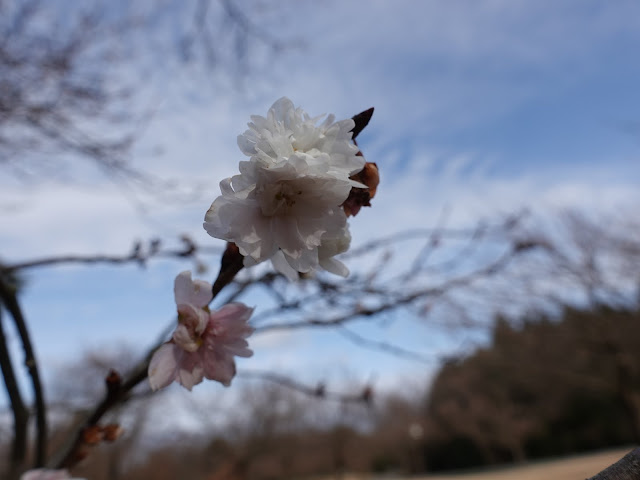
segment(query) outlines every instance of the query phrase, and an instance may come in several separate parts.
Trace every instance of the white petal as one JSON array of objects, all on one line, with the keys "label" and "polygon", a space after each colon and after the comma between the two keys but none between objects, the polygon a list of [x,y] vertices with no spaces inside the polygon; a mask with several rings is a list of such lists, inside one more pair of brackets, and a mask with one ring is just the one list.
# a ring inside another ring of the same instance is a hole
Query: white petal
[{"label": "white petal", "polygon": [[293,281],[298,280],[299,276],[297,271],[290,266],[285,257],[282,251],[278,251],[271,257],[271,261],[274,268],[281,273],[290,280]]},{"label": "white petal", "polygon": [[323,269],[329,272],[346,278],[349,274],[349,269],[341,262],[333,258],[328,258],[326,259],[320,259],[319,264]]}]

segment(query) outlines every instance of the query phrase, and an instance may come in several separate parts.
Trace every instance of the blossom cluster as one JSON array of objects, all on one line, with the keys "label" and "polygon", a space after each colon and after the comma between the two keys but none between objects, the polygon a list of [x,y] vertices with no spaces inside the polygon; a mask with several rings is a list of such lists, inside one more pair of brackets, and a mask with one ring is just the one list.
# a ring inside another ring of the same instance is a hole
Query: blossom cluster
[{"label": "blossom cluster", "polygon": [[351,239],[343,206],[353,188],[368,188],[351,177],[363,169],[365,162],[352,140],[353,118],[335,122],[332,114],[319,124],[320,117],[312,118],[300,108],[296,108],[288,98],[280,98],[269,110],[266,117],[252,115],[248,130],[238,137],[238,146],[250,160],[239,162],[240,173],[219,183],[222,194],[215,200],[205,216],[204,228],[211,236],[235,243],[244,257],[244,266],[251,266],[270,259],[274,268],[291,279],[298,278],[298,272],[310,272],[320,267],[332,273],[344,276],[348,274],[347,268],[334,257],[348,249]]},{"label": "blossom cluster", "polygon": [[275,269],[291,279],[320,268],[345,277],[349,270],[335,257],[349,248],[351,238],[346,218],[359,212],[360,207],[370,205],[378,183],[378,171],[375,164],[365,162],[353,138],[366,126],[374,109],[370,109],[352,118],[336,122],[332,114],[320,122],[321,117],[311,117],[284,97],[275,102],[265,117],[252,115],[248,130],[238,137],[239,148],[249,159],[239,163],[240,173],[219,183],[222,195],[215,199],[205,216],[204,228],[210,235],[230,242],[221,263],[221,272],[214,286],[204,281],[192,280],[190,272],[183,272],[176,278],[174,290],[178,313],[178,324],[170,341],[161,346],[153,355],[148,370],[150,384],[154,391],[176,381],[189,390],[205,378],[229,385],[236,372],[234,356],[247,357],[253,355],[245,339],[254,331],[248,322],[253,310],[242,304],[231,303],[212,313],[208,306],[213,296],[212,289],[217,292],[242,268],[270,260]]},{"label": "blossom cluster", "polygon": [[208,305],[212,299],[212,285],[202,280],[192,280],[190,271],[184,271],[175,278],[174,292],[178,313],[178,324],[170,341],[161,346],[154,354],[150,362],[148,372],[150,385],[153,390],[162,388],[176,381],[189,390],[205,378],[217,381],[228,387],[236,372],[234,356],[249,357],[254,353],[248,348],[247,338],[254,329],[247,323],[254,310],[240,303],[231,303],[224,306],[219,310],[211,312]]}]

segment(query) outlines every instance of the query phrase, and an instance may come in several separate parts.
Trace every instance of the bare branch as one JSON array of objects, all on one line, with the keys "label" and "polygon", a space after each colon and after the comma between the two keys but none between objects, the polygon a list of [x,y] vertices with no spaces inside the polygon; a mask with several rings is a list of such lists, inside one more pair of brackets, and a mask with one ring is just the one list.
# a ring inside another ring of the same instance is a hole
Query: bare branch
[{"label": "bare branch", "polygon": [[25,356],[25,364],[28,370],[31,379],[34,396],[36,413],[35,466],[39,467],[44,465],[46,455],[47,433],[46,406],[38,367],[27,326],[25,319],[19,304],[14,286],[7,283],[4,276],[0,276],[0,299],[13,318],[22,343]]},{"label": "bare branch", "polygon": [[438,358],[430,358],[423,354],[405,349],[387,342],[376,341],[365,338],[343,326],[336,327],[336,331],[353,343],[361,347],[379,351],[390,354],[397,357],[401,357],[431,365],[440,361]]},{"label": "bare branch", "polygon": [[269,371],[259,370],[244,370],[237,373],[238,378],[253,379],[257,379],[272,382],[282,386],[302,393],[309,396],[328,400],[332,400],[344,403],[369,403],[371,400],[371,390],[369,386],[365,386],[360,392],[350,394],[327,391],[323,383],[315,387],[311,387],[298,382],[286,376]]},{"label": "bare branch", "polygon": [[9,352],[2,322],[2,308],[0,308],[0,367],[2,371],[5,385],[10,402],[14,420],[14,434],[11,454],[10,469],[8,473],[9,477],[13,477],[20,468],[25,459],[27,448],[27,427],[29,416],[29,412],[22,398]]},{"label": "bare branch", "polygon": [[504,254],[498,259],[490,264],[467,275],[461,276],[448,281],[437,287],[430,287],[416,290],[412,292],[399,295],[375,307],[369,308],[357,305],[349,312],[324,320],[320,320],[312,318],[288,322],[284,322],[264,325],[257,328],[255,334],[281,330],[292,330],[304,328],[335,327],[363,317],[372,317],[378,314],[396,309],[402,306],[408,305],[420,299],[442,295],[453,288],[468,285],[479,279],[492,276],[504,269],[513,258],[518,255],[518,251],[510,250]]},{"label": "bare branch", "polygon": [[183,259],[197,256],[198,253],[215,254],[221,253],[222,249],[218,247],[202,246],[196,245],[187,235],[180,237],[184,248],[176,249],[162,249],[160,240],[156,239],[151,240],[145,249],[141,242],[134,242],[130,253],[121,255],[68,255],[48,257],[0,266],[0,270],[7,272],[14,272],[31,268],[54,266],[69,264],[123,264],[138,263],[143,267],[149,259],[164,258]]}]

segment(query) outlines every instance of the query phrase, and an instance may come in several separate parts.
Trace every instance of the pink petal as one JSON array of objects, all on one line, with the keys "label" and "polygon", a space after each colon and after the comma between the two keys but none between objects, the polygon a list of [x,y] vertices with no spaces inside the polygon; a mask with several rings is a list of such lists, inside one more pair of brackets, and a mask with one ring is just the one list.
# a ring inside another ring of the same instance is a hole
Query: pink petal
[{"label": "pink petal", "polygon": [[248,321],[255,308],[251,308],[241,303],[231,303],[225,305],[218,310],[210,313],[209,320],[221,325],[226,326],[233,324],[244,324]]},{"label": "pink petal", "polygon": [[241,357],[247,358],[253,356],[253,351],[248,348],[248,344],[246,340],[242,339],[238,339],[232,342],[225,342],[224,345],[225,350],[230,354]]},{"label": "pink petal", "polygon": [[236,373],[235,363],[231,355],[224,355],[217,351],[208,350],[203,356],[204,376],[208,379],[217,381],[228,387]]},{"label": "pink petal", "polygon": [[167,386],[176,379],[176,374],[178,366],[175,349],[180,349],[175,344],[169,343],[164,343],[153,355],[150,362],[148,370],[149,384],[154,391]]},{"label": "pink petal", "polygon": [[209,304],[212,298],[211,285],[207,282],[200,280],[192,280],[190,271],[183,271],[176,277],[174,285],[174,292],[176,304],[189,304],[198,307],[203,307]]},{"label": "pink petal", "polygon": [[191,391],[193,386],[202,382],[204,375],[204,370],[201,364],[196,364],[192,369],[186,368],[181,368],[177,373],[177,381],[184,387]]}]

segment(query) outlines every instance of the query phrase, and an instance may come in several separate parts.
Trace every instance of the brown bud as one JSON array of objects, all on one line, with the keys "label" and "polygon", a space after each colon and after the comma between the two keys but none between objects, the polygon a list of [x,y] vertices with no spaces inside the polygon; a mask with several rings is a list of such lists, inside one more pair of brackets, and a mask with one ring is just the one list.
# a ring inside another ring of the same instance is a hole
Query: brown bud
[{"label": "brown bud", "polygon": [[326,394],[326,388],[324,384],[325,383],[319,383],[314,391],[314,395],[319,398],[324,398]]},{"label": "brown bud", "polygon": [[195,254],[197,250],[197,246],[191,237],[186,234],[180,235],[180,239],[183,245],[183,250],[178,253],[179,256],[184,257],[189,257]]},{"label": "brown bud", "polygon": [[122,380],[120,376],[117,371],[111,369],[105,379],[108,395],[115,395],[119,391],[121,386]]},{"label": "brown bud", "polygon": [[369,188],[362,188],[352,187],[350,194],[343,204],[343,208],[347,216],[356,216],[362,206],[371,206],[370,202],[375,196],[379,182],[379,172],[376,163],[367,162],[362,170],[349,178],[359,182],[367,186]]},{"label": "brown bud", "polygon": [[362,402],[368,405],[372,403],[374,394],[373,389],[370,385],[366,385],[361,394],[361,398]]},{"label": "brown bud", "polygon": [[123,434],[124,430],[117,424],[109,424],[102,427],[102,430],[104,441],[113,442],[119,438]]},{"label": "brown bud", "polygon": [[82,437],[84,444],[89,445],[96,445],[100,443],[103,439],[103,433],[102,428],[96,425],[92,425],[84,429],[82,433]]}]

